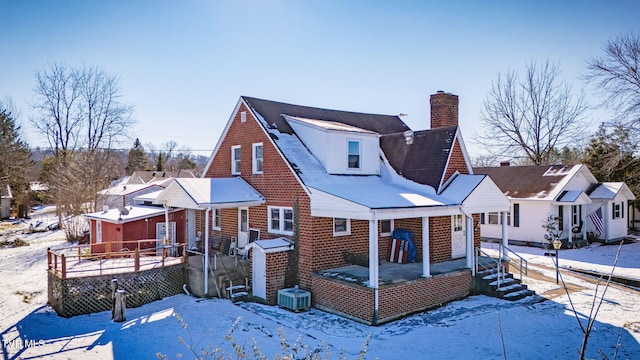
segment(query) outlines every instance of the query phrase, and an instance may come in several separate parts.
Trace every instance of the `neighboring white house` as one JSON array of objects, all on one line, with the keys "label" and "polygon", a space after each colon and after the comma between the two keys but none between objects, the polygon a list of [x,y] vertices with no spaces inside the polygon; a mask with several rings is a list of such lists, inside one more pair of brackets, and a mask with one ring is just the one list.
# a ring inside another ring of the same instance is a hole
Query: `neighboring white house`
[{"label": "neighboring white house", "polygon": [[[544,244],[546,231],[543,227],[549,216],[557,217],[559,229],[562,233],[561,238],[572,240],[573,238],[586,239],[588,233],[592,233],[599,239],[606,242],[618,240],[628,235],[629,201],[636,199],[625,183],[619,182],[599,183],[586,166],[580,164],[574,165],[509,166],[474,168],[474,174],[488,174],[496,184],[511,201],[511,210],[506,217],[509,242],[516,244],[524,243],[534,245]],[[485,213],[481,220],[481,236],[488,238],[501,238],[501,218],[498,213]]]}]

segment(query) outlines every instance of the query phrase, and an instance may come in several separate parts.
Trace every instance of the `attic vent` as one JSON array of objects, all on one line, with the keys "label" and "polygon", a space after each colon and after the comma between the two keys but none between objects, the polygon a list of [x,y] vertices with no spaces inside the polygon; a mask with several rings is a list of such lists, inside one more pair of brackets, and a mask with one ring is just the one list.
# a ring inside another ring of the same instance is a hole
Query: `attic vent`
[{"label": "attic vent", "polygon": [[279,140],[278,136],[277,135],[273,133],[269,133],[270,137],[274,140]]},{"label": "attic vent", "polygon": [[243,111],[239,114],[241,115],[240,120],[242,123],[246,122],[246,111]]}]

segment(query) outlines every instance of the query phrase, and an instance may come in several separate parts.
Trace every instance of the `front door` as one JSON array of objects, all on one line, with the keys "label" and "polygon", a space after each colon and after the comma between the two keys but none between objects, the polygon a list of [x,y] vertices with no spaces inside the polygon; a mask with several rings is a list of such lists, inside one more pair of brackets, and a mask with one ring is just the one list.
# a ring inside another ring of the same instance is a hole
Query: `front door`
[{"label": "front door", "polygon": [[464,216],[461,214],[457,214],[452,216],[452,223],[451,246],[452,249],[451,256],[453,259],[460,258],[466,256],[466,243],[464,227]]},{"label": "front door", "polygon": [[252,290],[253,296],[263,299],[266,299],[266,253],[260,250],[255,246],[253,252]]},{"label": "front door", "polygon": [[248,208],[239,208],[238,213],[238,243],[237,245],[239,249],[243,249],[248,243],[249,237],[249,227]]}]

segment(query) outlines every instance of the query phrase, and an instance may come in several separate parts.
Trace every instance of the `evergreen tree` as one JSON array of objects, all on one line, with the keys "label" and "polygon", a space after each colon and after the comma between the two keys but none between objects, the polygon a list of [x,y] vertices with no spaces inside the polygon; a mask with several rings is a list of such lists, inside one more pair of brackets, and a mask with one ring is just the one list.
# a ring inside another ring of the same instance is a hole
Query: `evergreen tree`
[{"label": "evergreen tree", "polygon": [[28,181],[25,174],[32,163],[30,159],[31,154],[28,144],[21,138],[20,127],[7,109],[0,107],[0,186],[10,186],[14,200],[14,204],[21,205],[26,198],[25,195],[28,185]]},{"label": "evergreen tree", "polygon": [[136,171],[146,170],[147,166],[147,157],[144,148],[137,137],[134,142],[133,147],[129,150],[128,157],[128,161],[125,170],[128,176],[129,175]]},{"label": "evergreen tree", "polygon": [[626,126],[620,125],[614,126],[609,132],[603,123],[594,135],[585,151],[586,155],[585,163],[597,179],[602,182],[609,181],[616,181],[625,182],[634,194],[640,194],[640,160],[635,155],[638,148],[636,143],[631,139],[630,134]]}]

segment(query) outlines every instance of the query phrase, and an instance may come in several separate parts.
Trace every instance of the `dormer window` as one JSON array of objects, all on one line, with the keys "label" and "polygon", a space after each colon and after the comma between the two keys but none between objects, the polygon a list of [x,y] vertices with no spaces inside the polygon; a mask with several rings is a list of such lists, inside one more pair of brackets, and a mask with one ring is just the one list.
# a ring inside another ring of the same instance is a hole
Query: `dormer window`
[{"label": "dormer window", "polygon": [[360,167],[360,141],[353,140],[349,140],[348,143],[348,168],[353,169],[359,169]]}]

